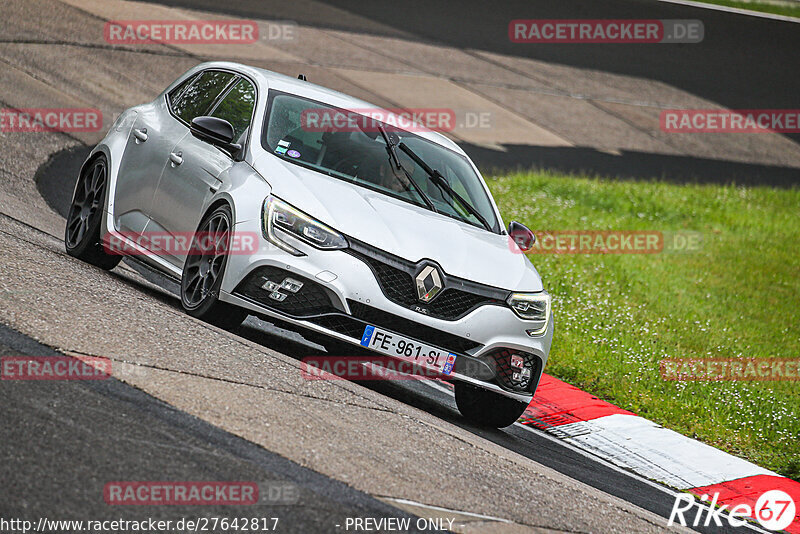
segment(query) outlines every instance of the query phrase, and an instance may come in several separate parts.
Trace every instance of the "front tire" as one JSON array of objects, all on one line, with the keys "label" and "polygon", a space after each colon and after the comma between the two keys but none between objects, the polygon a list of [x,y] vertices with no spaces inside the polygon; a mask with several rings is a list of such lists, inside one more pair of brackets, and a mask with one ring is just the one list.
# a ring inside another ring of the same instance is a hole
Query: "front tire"
[{"label": "front tire", "polygon": [[232,213],[230,207],[226,204],[212,211],[201,220],[183,269],[181,284],[181,302],[185,311],[190,315],[225,329],[232,329],[241,325],[248,315],[246,311],[241,308],[222,302],[218,298],[227,261],[232,228]]},{"label": "front tire", "polygon": [[491,391],[462,382],[456,381],[454,384],[456,405],[463,416],[475,425],[497,428],[507,427],[517,421],[527,408],[527,404]]},{"label": "front tire", "polygon": [[81,260],[106,270],[113,269],[121,260],[121,255],[108,254],[103,246],[101,232],[102,216],[105,203],[108,180],[108,169],[105,157],[101,156],[94,160],[92,164],[83,169],[78,179],[70,208],[67,217],[65,229],[65,247],[68,254]]}]

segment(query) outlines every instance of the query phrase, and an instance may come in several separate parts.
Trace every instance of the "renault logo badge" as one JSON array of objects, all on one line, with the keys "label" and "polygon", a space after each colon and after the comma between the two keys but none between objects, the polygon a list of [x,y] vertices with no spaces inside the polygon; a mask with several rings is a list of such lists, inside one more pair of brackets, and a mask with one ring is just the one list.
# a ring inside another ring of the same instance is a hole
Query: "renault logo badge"
[{"label": "renault logo badge", "polygon": [[441,276],[438,270],[435,266],[429,265],[422,269],[416,277],[416,284],[418,297],[421,302],[430,302],[443,288]]}]

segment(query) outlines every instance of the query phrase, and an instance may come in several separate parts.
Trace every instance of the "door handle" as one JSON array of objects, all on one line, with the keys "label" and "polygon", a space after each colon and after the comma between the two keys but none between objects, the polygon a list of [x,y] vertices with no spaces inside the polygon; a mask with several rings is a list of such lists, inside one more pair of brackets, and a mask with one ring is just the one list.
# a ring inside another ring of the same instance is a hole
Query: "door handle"
[{"label": "door handle", "polygon": [[182,152],[172,152],[169,157],[171,161],[173,167],[177,167],[183,163]]},{"label": "door handle", "polygon": [[147,132],[147,128],[143,128],[141,129],[134,129],[133,132],[135,138],[137,143],[141,142],[142,143],[146,142],[148,138]]}]

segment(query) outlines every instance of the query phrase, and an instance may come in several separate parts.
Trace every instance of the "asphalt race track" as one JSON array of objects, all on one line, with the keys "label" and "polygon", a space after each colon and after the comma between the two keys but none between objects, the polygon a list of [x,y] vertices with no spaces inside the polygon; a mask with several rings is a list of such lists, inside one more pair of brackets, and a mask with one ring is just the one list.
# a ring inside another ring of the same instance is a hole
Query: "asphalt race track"
[{"label": "asphalt race track", "polygon": [[[438,383],[422,381],[356,383],[303,381],[298,360],[324,350],[299,334],[252,317],[232,333],[199,322],[182,313],[175,283],[128,259],[108,274],[66,256],[62,240],[64,220],[79,166],[101,134],[0,133],[0,356],[105,356],[113,361],[114,378],[93,382],[2,382],[0,517],[67,519],[219,517],[280,517],[278,532],[339,532],[352,517],[450,518],[458,532],[663,532],[676,493],[569,446],[539,431],[518,424],[498,432],[470,426],[458,413],[449,390]],[[685,140],[666,141],[643,125],[664,107],[711,103],[733,109],[795,108],[800,87],[796,70],[800,38],[799,24],[643,0],[484,3],[398,2],[231,0],[146,0],[131,7],[133,14],[169,6],[235,17],[291,21],[336,38],[327,45],[326,59],[250,59],[290,73],[302,68],[321,82],[385,105],[407,104],[382,86],[368,84],[352,63],[353,41],[376,39],[364,52],[365,69],[398,77],[428,75],[452,49],[469,49],[464,66],[476,79],[466,79],[457,64],[435,81],[442,87],[468,88],[470,105],[491,105],[495,119],[525,112],[514,107],[521,91],[541,96],[543,106],[524,119],[544,132],[524,144],[507,141],[529,126],[494,128],[502,143],[468,130],[453,136],[481,166],[505,168],[535,165],[562,171],[589,171],[629,179],[658,176],[678,182],[728,179],[784,186],[800,182],[800,134],[769,135],[744,148],[724,137],[698,147]],[[143,51],[106,46],[85,28],[102,32],[102,0],[11,0],[0,8],[0,107],[99,107],[108,117],[155,94],[179,72],[200,61],[226,54],[154,46]],[[707,33],[702,45],[595,46],[589,50],[573,45],[521,47],[504,40],[509,20],[517,18],[609,18],[609,12],[620,18],[702,19]],[[106,482],[124,480],[245,480],[258,482],[264,496],[273,488],[290,488],[291,498],[271,502],[265,498],[245,511],[231,507],[116,507],[105,504],[101,495]],[[552,66],[547,83],[528,79],[487,89],[479,80],[502,68],[511,81],[529,60]],[[394,38],[402,51],[424,42],[430,51],[375,57],[375,47]],[[697,527],[700,532],[739,532],[759,529]],[[608,134],[597,134],[611,117],[619,127]],[[575,117],[563,117],[566,103],[575,103]]]}]

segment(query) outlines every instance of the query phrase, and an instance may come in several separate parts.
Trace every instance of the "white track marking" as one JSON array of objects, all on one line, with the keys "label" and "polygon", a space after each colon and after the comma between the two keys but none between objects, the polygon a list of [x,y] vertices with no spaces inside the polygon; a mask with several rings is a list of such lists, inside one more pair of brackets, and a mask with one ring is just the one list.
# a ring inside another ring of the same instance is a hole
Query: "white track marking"
[{"label": "white track marking", "polygon": [[576,424],[589,431],[577,436],[565,438],[571,443],[605,458],[621,467],[633,470],[647,478],[657,480],[677,489],[690,489],[756,475],[780,476],[773,472],[659,425],[642,417],[624,414],[614,414],[583,422],[559,426],[569,434],[569,427]]},{"label": "white track marking", "polygon": [[668,3],[706,9],[732,13],[782,21],[787,22],[800,23],[800,19],[793,17],[769,13],[760,12],[744,9],[705,3],[688,0],[659,0],[657,1]]},{"label": "white track marking", "polygon": [[[566,441],[557,438],[535,428],[515,422],[515,426],[522,428],[528,431],[566,448],[614,471],[634,479],[666,494],[670,497],[670,502],[673,502],[676,497],[684,492],[674,490],[662,484],[648,479],[636,473],[620,467],[596,455]],[[772,534],[752,523],[748,523],[743,527],[764,534]],[[697,502],[694,506],[699,507],[701,503]]]}]

